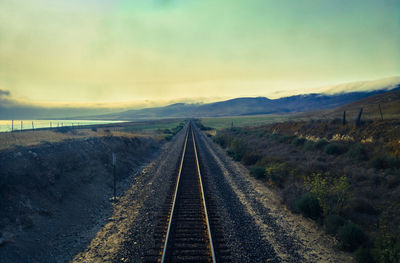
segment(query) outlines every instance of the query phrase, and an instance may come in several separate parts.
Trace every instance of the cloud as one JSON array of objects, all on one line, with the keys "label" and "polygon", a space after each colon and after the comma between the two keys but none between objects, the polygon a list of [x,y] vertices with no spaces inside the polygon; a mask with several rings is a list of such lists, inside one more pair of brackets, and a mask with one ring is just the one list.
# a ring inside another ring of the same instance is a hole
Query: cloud
[{"label": "cloud", "polygon": [[4,90],[0,89],[0,96],[5,96],[3,97],[8,96],[6,97],[10,96],[10,92],[8,90]]}]

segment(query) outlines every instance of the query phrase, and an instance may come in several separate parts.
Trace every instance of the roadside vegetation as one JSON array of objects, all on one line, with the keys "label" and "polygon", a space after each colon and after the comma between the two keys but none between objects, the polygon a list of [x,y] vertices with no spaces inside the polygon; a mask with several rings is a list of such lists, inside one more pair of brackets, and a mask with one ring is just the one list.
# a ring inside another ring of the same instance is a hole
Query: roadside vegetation
[{"label": "roadside vegetation", "polygon": [[73,127],[67,126],[50,129],[27,130],[10,132],[0,132],[0,150],[24,146],[31,146],[41,144],[53,143],[73,139],[95,138],[112,136],[117,137],[124,137],[128,138],[137,137],[151,137],[157,140],[169,140],[183,128],[187,121],[177,120],[159,120],[157,121],[137,122],[100,125],[95,125],[88,127]]},{"label": "roadside vegetation", "polygon": [[354,253],[354,258],[359,262],[393,263],[400,261],[400,121],[394,120],[365,122],[358,126],[348,123],[344,125],[339,121],[286,122],[257,127],[233,127],[218,131],[212,139],[227,151],[228,155],[247,166],[252,176],[273,188],[281,195],[282,200],[289,209],[317,221],[327,233],[336,237],[340,249]]}]

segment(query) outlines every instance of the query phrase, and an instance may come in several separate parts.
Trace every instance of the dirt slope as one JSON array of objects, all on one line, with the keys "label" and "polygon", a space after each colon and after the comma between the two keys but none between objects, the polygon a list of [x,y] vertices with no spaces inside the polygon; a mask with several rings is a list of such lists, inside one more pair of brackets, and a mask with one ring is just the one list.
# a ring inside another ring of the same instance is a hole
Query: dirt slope
[{"label": "dirt slope", "polygon": [[111,156],[112,152],[117,152],[117,160],[118,192],[120,193],[132,184],[132,179],[144,163],[150,160],[159,147],[159,143],[150,138],[103,137],[80,140],[69,140],[57,143],[47,143],[31,147],[18,147],[0,152],[0,262],[63,262],[69,260],[87,245],[107,218],[112,214],[112,204],[108,201],[112,194],[112,177]]}]

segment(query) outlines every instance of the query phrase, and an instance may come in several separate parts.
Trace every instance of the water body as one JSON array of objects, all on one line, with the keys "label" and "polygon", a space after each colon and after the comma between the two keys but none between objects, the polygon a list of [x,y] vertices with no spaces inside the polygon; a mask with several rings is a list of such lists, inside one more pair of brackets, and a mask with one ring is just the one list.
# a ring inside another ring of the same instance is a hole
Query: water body
[{"label": "water body", "polygon": [[73,127],[88,125],[103,124],[120,123],[125,121],[119,121],[97,120],[14,120],[14,123],[10,120],[0,120],[0,132],[7,132],[19,130],[29,130],[41,128],[50,128],[65,127],[70,127],[75,126]]}]

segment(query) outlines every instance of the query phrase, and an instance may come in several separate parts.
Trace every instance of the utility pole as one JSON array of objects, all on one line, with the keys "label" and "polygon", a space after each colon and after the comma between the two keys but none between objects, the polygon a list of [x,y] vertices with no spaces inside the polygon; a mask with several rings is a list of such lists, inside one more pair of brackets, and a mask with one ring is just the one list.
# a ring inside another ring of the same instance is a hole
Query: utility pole
[{"label": "utility pole", "polygon": [[116,155],[114,152],[112,155],[113,174],[113,193],[114,201],[116,201]]},{"label": "utility pole", "polygon": [[14,120],[12,120],[12,127],[11,131],[13,132],[13,124]]},{"label": "utility pole", "polygon": [[20,130],[22,133],[23,125],[23,121],[21,119],[21,125]]},{"label": "utility pole", "polygon": [[363,110],[363,108],[360,108],[360,110],[358,116],[356,120],[356,127],[359,127],[361,123],[361,118]]}]

